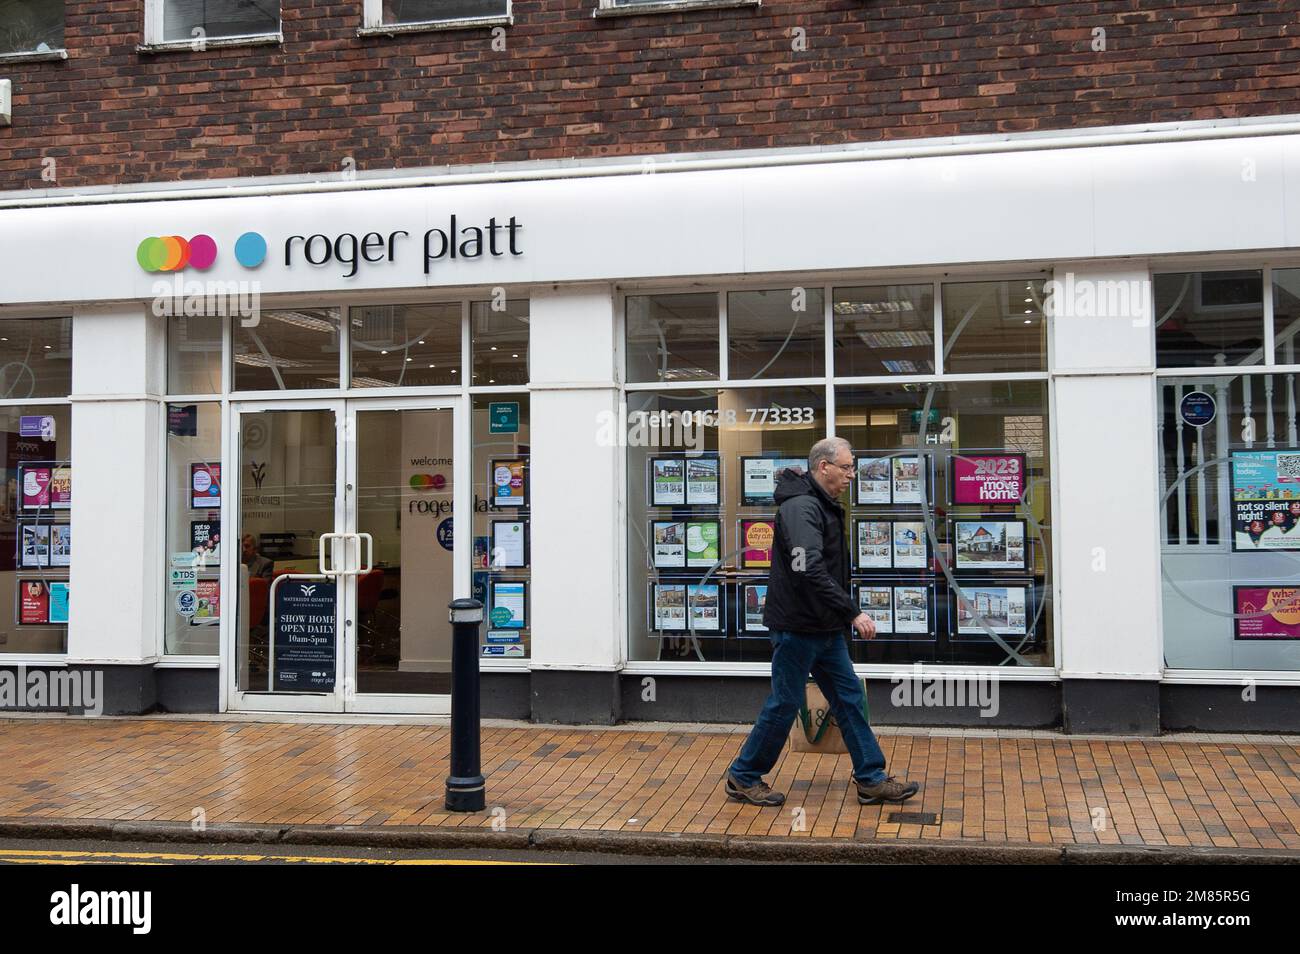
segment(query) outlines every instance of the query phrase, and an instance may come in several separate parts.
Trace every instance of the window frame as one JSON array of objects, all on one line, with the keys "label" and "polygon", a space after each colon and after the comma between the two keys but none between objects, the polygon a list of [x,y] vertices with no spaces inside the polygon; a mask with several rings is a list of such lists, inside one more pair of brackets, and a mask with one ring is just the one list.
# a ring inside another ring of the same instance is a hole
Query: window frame
[{"label": "window frame", "polygon": [[278,25],[275,31],[217,37],[204,37],[202,44],[194,37],[180,40],[165,40],[164,25],[165,11],[167,0],[145,0],[143,32],[143,41],[136,49],[142,53],[180,51],[204,52],[209,49],[236,46],[265,45],[278,45],[283,43],[283,7],[278,0]]},{"label": "window frame", "polygon": [[702,10],[750,7],[759,8],[762,4],[762,0],[656,0],[644,3],[629,3],[618,0],[599,0],[593,12],[593,17],[616,16],[628,16],[686,12]]},{"label": "window frame", "polygon": [[505,12],[501,14],[491,14],[469,17],[453,17],[404,23],[384,23],[383,18],[383,0],[363,0],[362,24],[357,31],[357,36],[389,36],[402,33],[488,28],[498,26],[513,26],[513,0],[505,0]]}]

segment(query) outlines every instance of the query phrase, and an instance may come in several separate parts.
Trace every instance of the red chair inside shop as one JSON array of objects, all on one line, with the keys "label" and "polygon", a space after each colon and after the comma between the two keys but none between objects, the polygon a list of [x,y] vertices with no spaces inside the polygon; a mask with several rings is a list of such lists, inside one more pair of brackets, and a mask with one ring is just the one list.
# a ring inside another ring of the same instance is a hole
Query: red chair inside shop
[{"label": "red chair inside shop", "polygon": [[250,628],[258,627],[265,621],[268,609],[269,587],[269,581],[262,577],[253,576],[248,579],[249,607],[249,622]]},{"label": "red chair inside shop", "polygon": [[366,613],[375,610],[380,600],[383,589],[384,579],[384,571],[380,568],[374,568],[359,576],[357,582],[357,600],[359,612]]}]

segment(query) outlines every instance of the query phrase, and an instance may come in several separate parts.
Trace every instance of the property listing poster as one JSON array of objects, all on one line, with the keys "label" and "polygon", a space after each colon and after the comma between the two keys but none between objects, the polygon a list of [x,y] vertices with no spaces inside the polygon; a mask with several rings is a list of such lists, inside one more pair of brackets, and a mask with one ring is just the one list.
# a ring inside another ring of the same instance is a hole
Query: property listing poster
[{"label": "property listing poster", "polygon": [[763,616],[767,595],[768,586],[764,584],[743,584],[742,593],[743,631],[750,633],[767,633],[768,629],[763,622]]},{"label": "property listing poster", "polygon": [[893,457],[892,462],[892,492],[894,504],[920,504],[925,502],[926,483],[920,457]]},{"label": "property listing poster", "polygon": [[1016,504],[1024,497],[1026,486],[1025,480],[1026,458],[1021,454],[954,454],[952,458],[952,502],[957,505],[970,504]]},{"label": "property listing poster", "polygon": [[17,561],[19,566],[25,568],[49,567],[50,547],[50,533],[51,529],[50,525],[19,523]]},{"label": "property listing poster", "polygon": [[988,635],[985,627],[1000,635],[1027,635],[1029,589],[1025,586],[990,586],[970,585],[963,583],[960,587],[960,596],[954,595],[956,606],[956,636],[975,636]]},{"label": "property listing poster", "polygon": [[50,565],[54,567],[67,567],[71,565],[72,545],[71,524],[57,524],[50,527]]},{"label": "property listing poster", "polygon": [[1230,455],[1233,547],[1234,551],[1291,550],[1300,549],[1300,451],[1265,450],[1261,451],[1233,451]]},{"label": "property listing poster", "polygon": [[674,631],[686,629],[686,584],[655,584],[652,588],[652,628],[657,631]]},{"label": "property listing poster", "polygon": [[[858,602],[859,610],[867,615],[875,625],[877,635],[888,635],[894,633],[893,604],[893,587],[888,585],[860,585],[858,589]],[[859,638],[855,630],[853,634],[854,640]]]},{"label": "property listing poster", "polygon": [[686,489],[685,494],[685,504],[693,506],[717,506],[720,502],[720,460],[716,457],[688,457],[685,461]]},{"label": "property listing poster", "polygon": [[652,460],[652,506],[677,506],[684,505],[686,501],[685,472],[685,461],[680,458],[660,458]]},{"label": "property listing poster", "polygon": [[905,586],[894,586],[894,600],[895,632],[900,634],[932,635],[929,609],[930,603],[930,587],[923,585],[915,585]]},{"label": "property listing poster", "polygon": [[861,569],[892,567],[892,523],[887,520],[882,521],[872,520],[858,520],[856,524],[857,566]]},{"label": "property listing poster", "polygon": [[1238,585],[1233,587],[1234,639],[1245,640],[1283,639],[1288,640],[1300,639],[1300,589],[1294,586]]},{"label": "property listing poster", "polygon": [[653,521],[652,526],[652,541],[653,565],[657,568],[684,568],[686,564],[686,525],[684,521]]},{"label": "property listing poster", "polygon": [[928,551],[925,526],[922,521],[893,522],[893,564],[895,568],[928,568]]},{"label": "property listing poster", "polygon": [[687,586],[691,628],[695,630],[707,632],[721,632],[722,626],[721,587],[716,584],[691,584]]},{"label": "property listing poster", "polygon": [[892,503],[891,490],[891,463],[889,458],[881,457],[861,457],[856,459],[856,493],[855,500],[858,505],[887,504]]}]

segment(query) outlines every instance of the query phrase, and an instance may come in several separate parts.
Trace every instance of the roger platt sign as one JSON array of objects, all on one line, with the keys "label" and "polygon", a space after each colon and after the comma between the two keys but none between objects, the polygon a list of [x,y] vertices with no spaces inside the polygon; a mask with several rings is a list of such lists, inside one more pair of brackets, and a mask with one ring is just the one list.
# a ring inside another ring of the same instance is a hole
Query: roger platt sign
[{"label": "roger platt sign", "polygon": [[336,584],[332,581],[292,580],[279,584],[275,597],[274,670],[273,691],[332,692],[335,686],[336,660]]}]

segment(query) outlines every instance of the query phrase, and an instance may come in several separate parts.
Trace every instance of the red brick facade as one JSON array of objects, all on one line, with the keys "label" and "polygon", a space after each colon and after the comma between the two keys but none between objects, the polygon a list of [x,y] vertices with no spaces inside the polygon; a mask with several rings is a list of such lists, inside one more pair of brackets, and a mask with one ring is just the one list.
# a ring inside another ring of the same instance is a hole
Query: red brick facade
[{"label": "red brick facade", "polygon": [[[338,171],[350,156],[360,170],[452,164],[773,147],[1278,114],[1300,111],[1300,5],[1294,0],[1199,4],[1185,0],[1121,0],[1055,3],[1013,0],[912,3],[895,0],[764,0],[762,6],[593,19],[596,0],[515,0],[502,52],[487,29],[359,38],[362,2],[282,0],[283,45],[140,54],[144,0],[69,1],[66,22],[67,61],[0,65],[13,84],[14,125],[0,129],[0,190]],[[57,182],[42,181],[42,159],[56,159]],[[1093,51],[1093,28],[1105,29],[1105,51]]]}]

